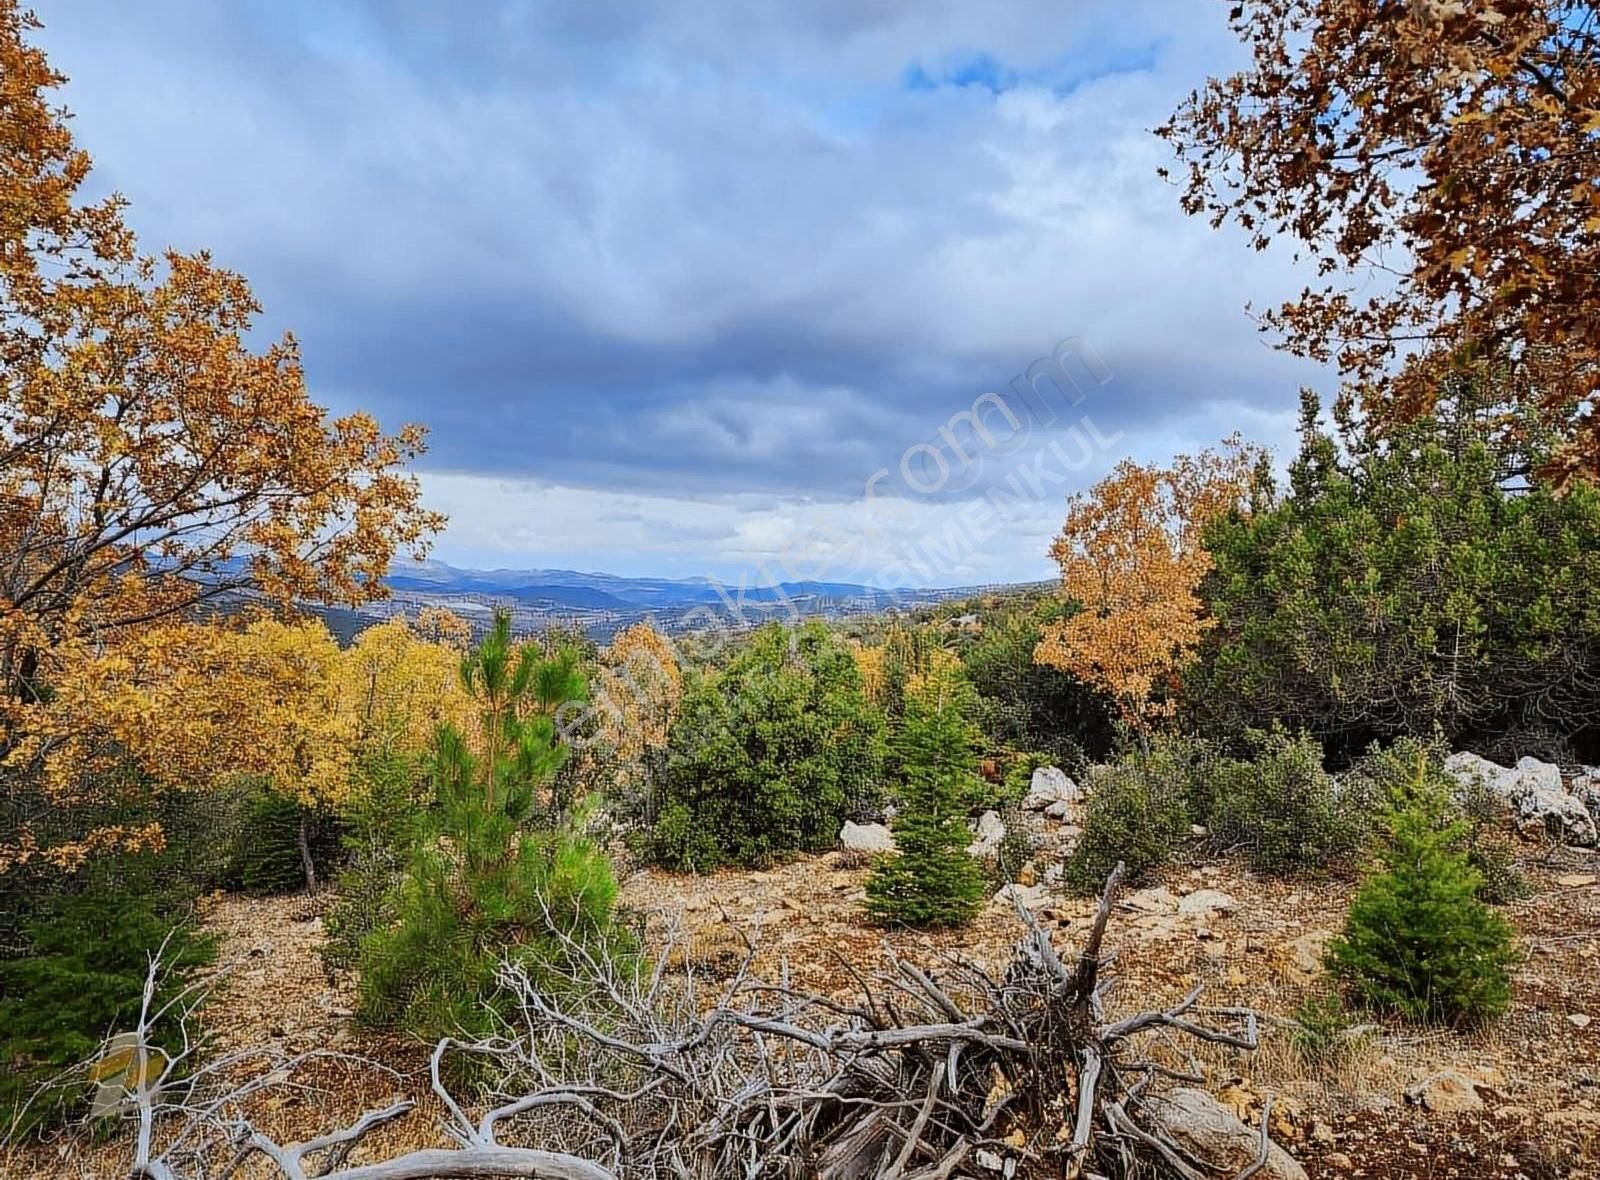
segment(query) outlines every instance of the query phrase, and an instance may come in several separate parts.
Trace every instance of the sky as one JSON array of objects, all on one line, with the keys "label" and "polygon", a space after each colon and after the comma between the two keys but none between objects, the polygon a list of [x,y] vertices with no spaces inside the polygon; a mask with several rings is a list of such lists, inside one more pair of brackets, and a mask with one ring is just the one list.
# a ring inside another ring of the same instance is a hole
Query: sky
[{"label": "sky", "polygon": [[145,249],[203,249],[250,279],[263,305],[262,340],[291,330],[301,343],[313,397],[334,411],[370,410],[389,428],[414,420],[430,427],[430,449],[417,466],[427,502],[452,518],[433,555],[460,566],[573,568],[639,575],[957,585],[1047,578],[1068,492],[1089,486],[1121,459],[1160,460],[1239,432],[1280,452],[1292,444],[1298,388],[1329,385],[1328,375],[1269,347],[1246,310],[1278,303],[1311,281],[1284,251],[1251,252],[1239,234],[1182,216],[1176,189],[1156,174],[1172,153],[1151,132],[1191,89],[1242,64],[1220,0],[905,0],[565,0],[426,3],[421,0],[34,0],[78,138],[96,159],[95,187],[123,192]]}]

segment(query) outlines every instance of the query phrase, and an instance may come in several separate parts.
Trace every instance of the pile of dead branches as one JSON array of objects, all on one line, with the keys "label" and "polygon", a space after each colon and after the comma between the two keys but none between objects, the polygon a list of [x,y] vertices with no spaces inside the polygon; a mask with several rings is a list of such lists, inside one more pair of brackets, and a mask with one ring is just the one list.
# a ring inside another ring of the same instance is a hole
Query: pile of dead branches
[{"label": "pile of dead branches", "polygon": [[[1118,882],[1113,873],[1081,952],[1064,960],[1040,925],[1019,905],[1025,933],[1007,970],[997,978],[971,963],[951,962],[934,975],[892,955],[849,1004],[753,977],[753,957],[711,995],[664,954],[655,969],[591,960],[583,966],[587,989],[541,986],[512,965],[502,980],[518,999],[519,1019],[491,1041],[442,1042],[433,1053],[432,1086],[450,1116],[455,1149],[418,1152],[360,1166],[343,1166],[361,1136],[410,1109],[402,1102],[307,1144],[278,1145],[259,1133],[226,1095],[172,1100],[141,1110],[144,1148],[134,1175],[162,1180],[218,1180],[193,1161],[265,1156],[290,1180],[401,1180],[406,1177],[515,1176],[626,1180],[649,1177],[928,1180],[954,1176],[1113,1177],[1165,1172],[1185,1176],[1219,1173],[1164,1135],[1143,1102],[1166,1079],[1201,1080],[1173,1047],[1187,1037],[1248,1050],[1256,1046],[1255,1016],[1244,1009],[1200,1009],[1197,991],[1172,1008],[1108,1019],[1104,1000],[1114,981],[1101,952]],[[452,1061],[475,1064],[474,1077],[493,1077],[486,1113],[474,1120],[451,1093]],[[149,1121],[158,1113],[178,1128],[152,1136]],[[181,1155],[152,1146],[164,1140],[189,1146]],[[231,1151],[193,1149],[224,1138]]]}]

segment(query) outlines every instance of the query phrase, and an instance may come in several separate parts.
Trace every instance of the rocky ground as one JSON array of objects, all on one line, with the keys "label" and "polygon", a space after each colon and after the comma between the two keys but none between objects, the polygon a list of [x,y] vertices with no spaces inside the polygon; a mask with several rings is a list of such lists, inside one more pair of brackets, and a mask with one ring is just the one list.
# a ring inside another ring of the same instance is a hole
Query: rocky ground
[{"label": "rocky ground", "polygon": [[[1356,1031],[1335,1063],[1310,1064],[1295,1046],[1290,1017],[1318,983],[1323,946],[1342,922],[1355,887],[1352,881],[1283,882],[1252,877],[1236,861],[1207,857],[1198,838],[1183,865],[1120,897],[1106,943],[1115,955],[1111,1015],[1168,1005],[1203,983],[1208,1005],[1253,1007],[1263,1018],[1261,1048],[1254,1054],[1215,1048],[1201,1064],[1211,1092],[1240,1120],[1257,1126],[1270,1099],[1273,1135],[1312,1178],[1600,1178],[1600,862],[1590,804],[1600,801],[1600,770],[1567,782],[1554,767],[1528,759],[1509,769],[1457,754],[1452,769],[1484,780],[1506,803],[1531,895],[1507,907],[1523,952],[1510,1011],[1491,1028],[1467,1033],[1370,1024]],[[965,929],[932,933],[886,931],[867,923],[862,909],[868,861],[891,839],[886,827],[846,825],[843,850],[765,870],[682,876],[642,868],[625,875],[622,902],[657,958],[707,977],[726,976],[756,947],[756,972],[813,991],[854,999],[857,973],[877,966],[886,948],[933,971],[954,956],[1002,969],[1023,929],[1012,900],[1022,901],[1066,953],[1080,944],[1094,910],[1094,900],[1065,896],[1058,887],[1060,857],[1076,837],[1082,794],[1067,776],[1047,767],[1037,772],[1027,805],[1043,847],[1022,873]],[[437,1107],[426,1093],[426,1046],[355,1026],[351,981],[330,976],[320,960],[326,894],[307,898],[211,898],[203,916],[221,947],[204,1023],[217,1056],[266,1046],[291,1054],[320,1049],[335,1054],[265,1098],[252,1117],[279,1138],[310,1136],[404,1095],[418,1099],[417,1111],[365,1142],[360,1157],[439,1143]],[[126,1174],[126,1141],[28,1146],[0,1159],[4,1176],[115,1178]],[[973,854],[992,857],[1003,833],[992,814],[977,825]]]},{"label": "rocky ground", "polygon": [[[1205,1062],[1212,1091],[1249,1123],[1272,1095],[1274,1134],[1312,1177],[1547,1177],[1600,1175],[1600,923],[1600,868],[1592,851],[1531,845],[1522,848],[1533,896],[1508,908],[1526,952],[1511,1012],[1490,1030],[1468,1034],[1398,1028],[1375,1029],[1335,1068],[1309,1067],[1294,1050],[1284,1021],[1314,981],[1322,942],[1340,924],[1353,887],[1347,883],[1288,884],[1254,879],[1227,861],[1192,864],[1122,898],[1109,937],[1121,982],[1112,1005],[1147,1009],[1205,982],[1210,1003],[1253,1005],[1265,1016],[1262,1050],[1252,1056],[1220,1050]],[[761,968],[808,988],[845,994],[853,988],[849,966],[873,964],[887,940],[900,955],[931,965],[952,954],[1003,964],[1021,928],[1007,900],[998,897],[969,929],[935,934],[886,933],[862,921],[864,867],[848,854],[834,853],[766,870],[683,877],[642,869],[626,879],[623,902],[641,916],[652,944],[708,973],[733,969],[754,938]],[[279,1096],[265,1117],[282,1133],[310,1134],[363,1107],[424,1092],[421,1047],[364,1033],[352,1024],[349,984],[326,976],[319,957],[322,907],[315,900],[220,897],[208,905],[207,925],[220,936],[219,987],[205,1018],[219,1051],[273,1043],[291,1050],[330,1047],[380,1060],[392,1074],[336,1062]],[[29,1150],[0,1167],[7,1175],[113,1177],[126,1166],[116,1141],[70,1152]],[[1087,926],[1093,904],[1037,885],[1021,894],[1063,947],[1073,945]],[[433,1141],[435,1110],[425,1104],[373,1144],[374,1148]]]}]

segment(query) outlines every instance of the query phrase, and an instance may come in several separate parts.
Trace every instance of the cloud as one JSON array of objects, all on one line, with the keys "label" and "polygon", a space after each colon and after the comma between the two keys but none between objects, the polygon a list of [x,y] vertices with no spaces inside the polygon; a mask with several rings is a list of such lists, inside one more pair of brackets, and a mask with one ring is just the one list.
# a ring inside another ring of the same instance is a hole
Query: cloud
[{"label": "cloud", "polygon": [[[1070,336],[1086,340],[1114,375],[1084,409],[1141,454],[1206,430],[1280,423],[1298,386],[1321,375],[1263,347],[1243,305],[1276,301],[1304,284],[1288,263],[1183,217],[1155,171],[1167,152],[1148,132],[1192,86],[1239,61],[1218,9],[1184,0],[1082,3],[861,2],[680,4],[579,1],[462,6],[329,0],[229,5],[173,0],[147,7],[86,0],[47,8],[42,43],[72,80],[64,95],[103,184],[122,189],[148,246],[204,247],[251,277],[267,308],[262,332],[296,331],[318,396],[337,409],[370,408],[391,424],[420,419],[434,432],[423,475],[431,496],[455,515],[439,550],[446,558],[726,574],[791,536],[845,528],[871,474]],[[1034,523],[1009,522],[951,578],[1039,576],[1059,493]],[[905,526],[934,530],[987,489],[974,484]]]}]

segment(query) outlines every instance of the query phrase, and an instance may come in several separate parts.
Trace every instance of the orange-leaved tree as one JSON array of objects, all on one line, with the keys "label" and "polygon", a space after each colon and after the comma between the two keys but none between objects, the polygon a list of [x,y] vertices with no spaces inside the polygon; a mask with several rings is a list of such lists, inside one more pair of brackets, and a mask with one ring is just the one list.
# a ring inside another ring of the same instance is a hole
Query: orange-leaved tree
[{"label": "orange-leaved tree", "polygon": [[1232,219],[1250,234],[1257,250],[1286,237],[1317,260],[1322,283],[1264,318],[1295,352],[1338,361],[1379,422],[1426,414],[1465,374],[1498,389],[1513,436],[1555,481],[1600,474],[1600,14],[1592,0],[1236,0],[1229,19],[1253,57],[1247,69],[1196,90],[1161,130],[1186,165],[1183,206],[1217,224]]},{"label": "orange-leaved tree", "polygon": [[1045,624],[1035,655],[1036,662],[1063,670],[1113,697],[1127,722],[1142,733],[1175,707],[1173,689],[1209,624],[1198,589],[1212,562],[1202,543],[1205,527],[1222,513],[1245,508],[1264,462],[1265,454],[1233,437],[1219,451],[1179,457],[1167,468],[1125,461],[1087,493],[1072,495],[1063,531],[1050,551],[1062,571],[1061,594],[1079,608],[1065,619]]},{"label": "orange-leaved tree", "polygon": [[[397,550],[421,550],[443,518],[421,506],[419,484],[404,468],[423,448],[420,427],[385,435],[365,413],[333,418],[308,396],[297,345],[289,335],[259,352],[246,343],[258,305],[246,281],[201,254],[140,255],[120,197],[82,198],[91,167],[52,94],[64,81],[29,38],[37,23],[12,0],[0,0],[0,761],[0,865],[25,859],[51,839],[41,831],[75,802],[40,793],[41,764],[17,757],[25,747],[42,754],[65,739],[41,713],[56,681],[112,675],[101,661],[160,659],[162,642],[140,636],[230,592],[251,591],[283,604],[301,598],[354,604],[384,594],[381,578]],[[148,841],[148,825],[129,831],[107,822],[69,832],[62,852]],[[42,725],[49,741],[27,740]]]},{"label": "orange-leaved tree", "polygon": [[243,277],[215,265],[206,253],[141,256],[117,195],[92,203],[79,198],[91,165],[50,95],[64,80],[26,38],[35,22],[11,0],[0,0],[0,709],[0,745],[10,744],[21,706],[36,698],[54,653],[79,637],[114,643],[124,633],[241,588],[276,598],[359,602],[383,593],[380,579],[397,548],[418,548],[443,520],[421,506],[418,483],[402,469],[423,447],[417,426],[387,436],[365,413],[335,419],[308,397],[297,345],[288,335],[259,353],[245,342],[259,306]]},{"label": "orange-leaved tree", "polygon": [[648,622],[631,625],[617,634],[604,652],[592,705],[598,712],[598,733],[615,762],[615,772],[624,781],[643,772],[648,755],[666,748],[669,731],[677,715],[682,695],[682,673],[673,643]]}]

